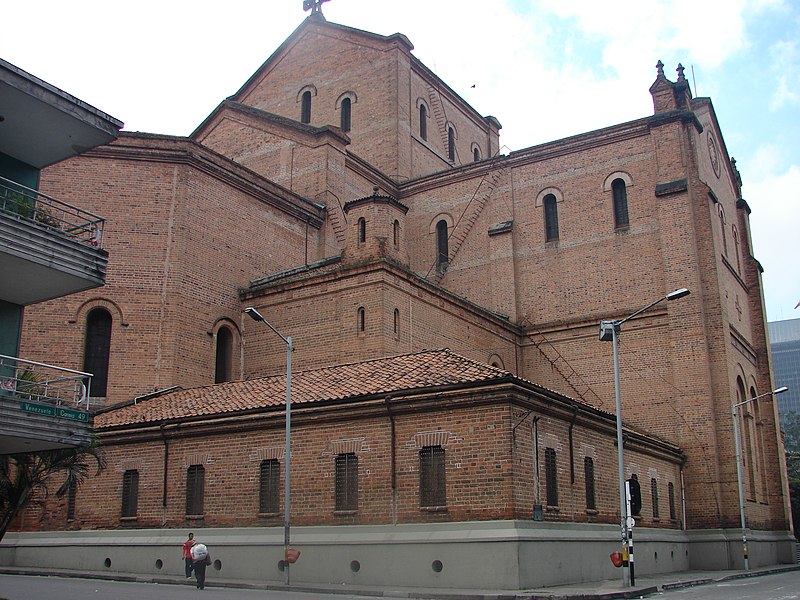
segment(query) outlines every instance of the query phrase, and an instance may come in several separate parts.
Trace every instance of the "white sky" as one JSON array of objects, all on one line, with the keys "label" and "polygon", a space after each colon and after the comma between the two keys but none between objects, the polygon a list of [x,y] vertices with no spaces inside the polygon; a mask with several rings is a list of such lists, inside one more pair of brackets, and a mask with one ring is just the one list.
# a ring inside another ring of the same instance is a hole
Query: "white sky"
[{"label": "white sky", "polygon": [[[752,209],[751,226],[755,255],[763,267],[768,320],[800,318],[800,267],[800,4],[794,0],[503,0],[329,0],[322,11],[330,21],[382,34],[405,33],[416,47],[414,53],[482,114],[496,116],[502,124],[501,144],[513,150],[653,114],[648,88],[655,78],[655,62],[663,60],[667,77],[674,81],[677,62],[683,63],[696,95],[712,97],[729,153],[735,157],[744,182],[743,195]],[[224,98],[233,94],[303,20],[302,0],[157,1],[29,0],[4,4],[0,54],[2,58],[124,121],[126,130],[187,136]]]}]

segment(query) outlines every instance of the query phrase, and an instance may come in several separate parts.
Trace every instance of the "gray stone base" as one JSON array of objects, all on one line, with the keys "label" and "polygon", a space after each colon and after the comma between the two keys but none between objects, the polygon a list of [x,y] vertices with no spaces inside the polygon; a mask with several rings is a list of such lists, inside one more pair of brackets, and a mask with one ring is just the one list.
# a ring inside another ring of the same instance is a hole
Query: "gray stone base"
[{"label": "gray stone base", "polygon": [[[517,590],[621,577],[621,572],[610,563],[609,554],[619,549],[620,530],[615,526],[590,524],[561,524],[521,521],[482,522],[375,526],[293,527],[292,546],[302,552],[298,562],[290,567],[292,583],[500,590]],[[182,530],[97,531],[8,533],[0,545],[0,566],[31,567],[156,575],[183,575],[181,547],[187,532]],[[637,576],[692,570],[742,569],[741,534],[738,530],[689,531],[637,528],[635,532],[635,560]],[[195,529],[196,539],[208,545],[214,561],[208,577],[282,584],[283,528],[269,528]],[[788,532],[749,532],[750,567],[794,562],[794,541]]]}]

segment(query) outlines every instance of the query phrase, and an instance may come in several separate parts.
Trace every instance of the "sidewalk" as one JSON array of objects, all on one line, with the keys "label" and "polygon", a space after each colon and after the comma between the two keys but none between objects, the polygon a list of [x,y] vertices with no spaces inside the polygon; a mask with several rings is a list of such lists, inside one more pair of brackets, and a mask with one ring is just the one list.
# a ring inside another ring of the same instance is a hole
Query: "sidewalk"
[{"label": "sidewalk", "polygon": [[[436,588],[404,588],[392,587],[384,588],[365,586],[310,584],[304,583],[292,584],[288,589],[292,591],[322,594],[356,595],[370,597],[423,599],[428,600],[608,600],[624,598],[637,598],[668,590],[736,579],[800,570],[800,564],[755,568],[749,571],[691,571],[663,574],[651,577],[637,577],[635,587],[624,588],[621,580],[611,580],[524,590],[484,590]],[[111,572],[84,571],[15,567],[0,567],[0,574],[82,578],[180,585],[194,585],[194,581],[178,576],[157,576]],[[253,581],[217,579],[210,571],[206,586],[236,589],[253,589],[287,591],[286,585]]]}]

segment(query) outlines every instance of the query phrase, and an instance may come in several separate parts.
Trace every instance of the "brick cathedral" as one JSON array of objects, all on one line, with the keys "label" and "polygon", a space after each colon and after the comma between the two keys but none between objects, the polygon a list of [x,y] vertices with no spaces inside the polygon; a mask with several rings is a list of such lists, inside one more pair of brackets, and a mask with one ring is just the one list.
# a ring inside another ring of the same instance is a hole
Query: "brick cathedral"
[{"label": "brick cathedral", "polygon": [[[17,564],[77,560],[52,556],[53,540],[80,547],[80,568],[164,572],[171,570],[171,546],[189,528],[214,548],[220,577],[281,580],[286,344],[269,328],[242,313],[256,308],[282,336],[292,337],[292,522],[301,558],[291,571],[297,581],[378,584],[414,581],[426,586],[522,588],[562,582],[616,577],[607,555],[619,545],[619,505],[612,346],[598,339],[599,321],[626,317],[677,288],[689,288],[690,296],[656,305],[622,326],[620,356],[626,477],[638,475],[643,506],[636,520],[638,569],[647,573],[703,568],[740,568],[742,559],[732,405],[773,389],[759,264],[753,254],[741,177],[728,153],[710,98],[693,98],[681,67],[670,81],[660,61],[651,87],[653,115],[502,155],[498,118],[481,115],[415,57],[405,34],[380,35],[329,22],[315,10],[233,96],[224,100],[189,137],[122,132],[117,140],[44,170],[40,188],[106,217],[105,242],[109,257],[106,286],[26,308],[20,356],[93,372],[94,427],[109,466],[69,495],[30,507],[0,547],[0,557]],[[768,397],[742,406],[740,424],[751,565],[792,560],[788,491],[775,401]]]}]

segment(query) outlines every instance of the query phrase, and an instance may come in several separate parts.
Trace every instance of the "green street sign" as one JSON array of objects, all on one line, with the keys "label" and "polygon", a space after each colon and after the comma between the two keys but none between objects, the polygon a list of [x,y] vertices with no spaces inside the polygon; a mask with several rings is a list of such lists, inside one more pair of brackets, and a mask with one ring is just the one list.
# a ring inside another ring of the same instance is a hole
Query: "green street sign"
[{"label": "green street sign", "polygon": [[34,403],[30,402],[20,402],[20,409],[29,413],[66,419],[83,422],[88,422],[89,418],[89,414],[84,411],[69,409],[58,406]]},{"label": "green street sign", "polygon": [[43,415],[48,416],[55,416],[56,412],[56,407],[51,405],[46,405],[23,401],[20,403],[20,407],[23,411],[35,414]]},{"label": "green street sign", "polygon": [[88,422],[88,416],[89,416],[87,412],[57,407],[56,416],[62,418],[78,421],[84,422]]}]

